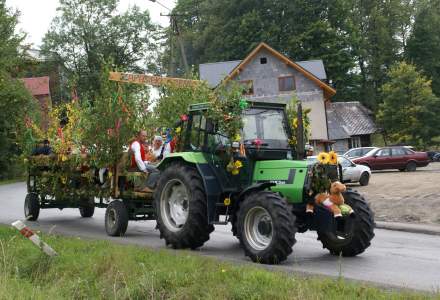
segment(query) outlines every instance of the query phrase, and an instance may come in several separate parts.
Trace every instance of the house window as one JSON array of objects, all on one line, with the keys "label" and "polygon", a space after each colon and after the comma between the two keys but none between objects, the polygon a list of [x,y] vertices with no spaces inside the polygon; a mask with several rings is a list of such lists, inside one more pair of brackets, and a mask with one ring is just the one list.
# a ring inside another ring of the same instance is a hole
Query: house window
[{"label": "house window", "polygon": [[265,57],[261,57],[260,60],[260,64],[267,64],[267,58]]},{"label": "house window", "polygon": [[292,91],[296,89],[295,83],[294,76],[284,76],[278,78],[279,87],[279,91]]},{"label": "house window", "polygon": [[253,95],[254,91],[253,90],[253,81],[251,80],[243,80],[238,82],[243,85],[244,89],[243,91],[243,95]]},{"label": "house window", "polygon": [[361,147],[361,140],[359,136],[353,136],[351,139],[351,148],[356,148]]}]

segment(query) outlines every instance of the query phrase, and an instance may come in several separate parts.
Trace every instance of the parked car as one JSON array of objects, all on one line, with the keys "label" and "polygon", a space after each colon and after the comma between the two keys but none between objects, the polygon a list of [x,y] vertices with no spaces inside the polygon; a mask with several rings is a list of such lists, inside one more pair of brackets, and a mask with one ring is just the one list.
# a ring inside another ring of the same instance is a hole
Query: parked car
[{"label": "parked car", "polygon": [[[364,186],[368,185],[371,175],[371,171],[369,167],[363,165],[359,165],[352,162],[349,158],[342,156],[338,156],[338,162],[342,165],[343,180],[344,184],[348,182],[353,183],[359,182],[360,186]],[[311,156],[307,158],[308,161],[315,162],[317,161],[317,156]]]},{"label": "parked car", "polygon": [[423,167],[428,165],[430,161],[426,152],[416,152],[407,148],[408,147],[401,146],[397,147],[385,147],[374,149],[367,153],[365,156],[353,159],[353,162],[357,164],[362,164],[368,166],[372,170],[397,169],[401,171],[415,171],[417,167]]},{"label": "parked car", "polygon": [[361,147],[357,148],[353,148],[344,153],[343,156],[344,156],[351,159],[364,156],[365,155],[370,151],[374,149],[376,149],[376,147]]},{"label": "parked car", "polygon": [[439,161],[440,161],[440,152],[434,151],[427,151],[428,156],[429,158],[432,162]]}]

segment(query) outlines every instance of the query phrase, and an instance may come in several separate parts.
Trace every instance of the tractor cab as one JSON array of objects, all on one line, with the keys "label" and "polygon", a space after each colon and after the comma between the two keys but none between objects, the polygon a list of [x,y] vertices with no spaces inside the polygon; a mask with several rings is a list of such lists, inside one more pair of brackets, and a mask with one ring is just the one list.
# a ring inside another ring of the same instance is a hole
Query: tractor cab
[{"label": "tractor cab", "polygon": [[[252,160],[270,160],[291,159],[294,155],[294,150],[288,143],[291,132],[287,121],[287,117],[284,104],[272,104],[251,102],[248,108],[244,110],[243,117],[243,126],[241,134],[243,146],[245,147],[248,158]],[[232,145],[228,145],[226,136],[218,130],[218,126],[206,117],[206,113],[209,108],[209,103],[190,105],[188,117],[185,127],[185,132],[183,138],[183,151],[198,151],[213,154],[220,154],[228,147],[238,148],[240,143],[232,143]]]}]

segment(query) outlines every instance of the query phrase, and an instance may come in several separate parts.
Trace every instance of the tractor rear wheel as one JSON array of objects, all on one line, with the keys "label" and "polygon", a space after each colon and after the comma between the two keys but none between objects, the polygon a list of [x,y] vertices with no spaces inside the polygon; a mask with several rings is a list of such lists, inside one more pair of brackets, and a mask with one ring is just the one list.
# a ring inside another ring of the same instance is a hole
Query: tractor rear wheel
[{"label": "tractor rear wheel", "polygon": [[118,200],[113,200],[115,201],[110,202],[106,209],[105,216],[105,227],[106,231],[109,236],[123,236],[127,230],[129,218],[127,209],[124,203]]},{"label": "tractor rear wheel", "polygon": [[286,201],[282,197],[275,193],[268,191],[259,191],[248,195],[240,205],[238,216],[237,228],[239,232],[238,236],[246,256],[250,257],[252,261],[265,264],[277,264],[285,260],[292,251],[292,246],[296,243],[295,236],[296,231],[295,222],[295,217]]},{"label": "tractor rear wheel", "polygon": [[94,198],[92,197],[89,199],[83,200],[80,205],[79,208],[79,210],[81,217],[85,218],[89,218],[93,216],[94,214],[95,207]]},{"label": "tractor rear wheel", "polygon": [[351,206],[355,213],[354,217],[347,216],[342,220],[340,220],[340,225],[336,232],[331,231],[327,232],[318,231],[318,239],[322,241],[323,247],[329,250],[332,255],[340,255],[348,257],[355,256],[363,252],[370,246],[370,242],[374,236],[374,215],[369,206],[361,195],[354,191],[348,190],[343,194],[345,201],[345,203]]},{"label": "tractor rear wheel", "polygon": [[207,201],[202,179],[197,170],[193,167],[183,164],[171,164],[160,176],[155,192],[154,197],[158,227],[160,231],[161,237],[165,239],[166,243],[176,249],[188,248],[195,249],[202,246],[209,238],[210,233],[214,230],[214,226],[208,223]]},{"label": "tractor rear wheel", "polygon": [[40,203],[38,194],[34,193],[28,193],[26,196],[24,206],[24,213],[27,220],[31,221],[35,221],[38,219],[40,210]]}]

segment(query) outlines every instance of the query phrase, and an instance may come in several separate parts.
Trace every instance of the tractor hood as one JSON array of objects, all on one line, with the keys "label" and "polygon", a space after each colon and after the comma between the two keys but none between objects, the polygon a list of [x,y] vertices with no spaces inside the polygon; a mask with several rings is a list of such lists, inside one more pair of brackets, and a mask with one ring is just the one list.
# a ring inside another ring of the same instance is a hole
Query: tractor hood
[{"label": "tractor hood", "polygon": [[256,184],[266,182],[275,183],[275,186],[271,187],[272,191],[281,193],[289,202],[296,203],[301,203],[303,200],[303,190],[305,181],[307,174],[307,169],[308,165],[307,161],[279,160],[269,160],[265,161],[256,161],[253,173],[253,183]]},{"label": "tractor hood", "polygon": [[265,161],[259,161],[258,164],[259,168],[268,169],[278,169],[307,168],[308,164],[310,164],[306,161],[292,160],[267,160]]}]

